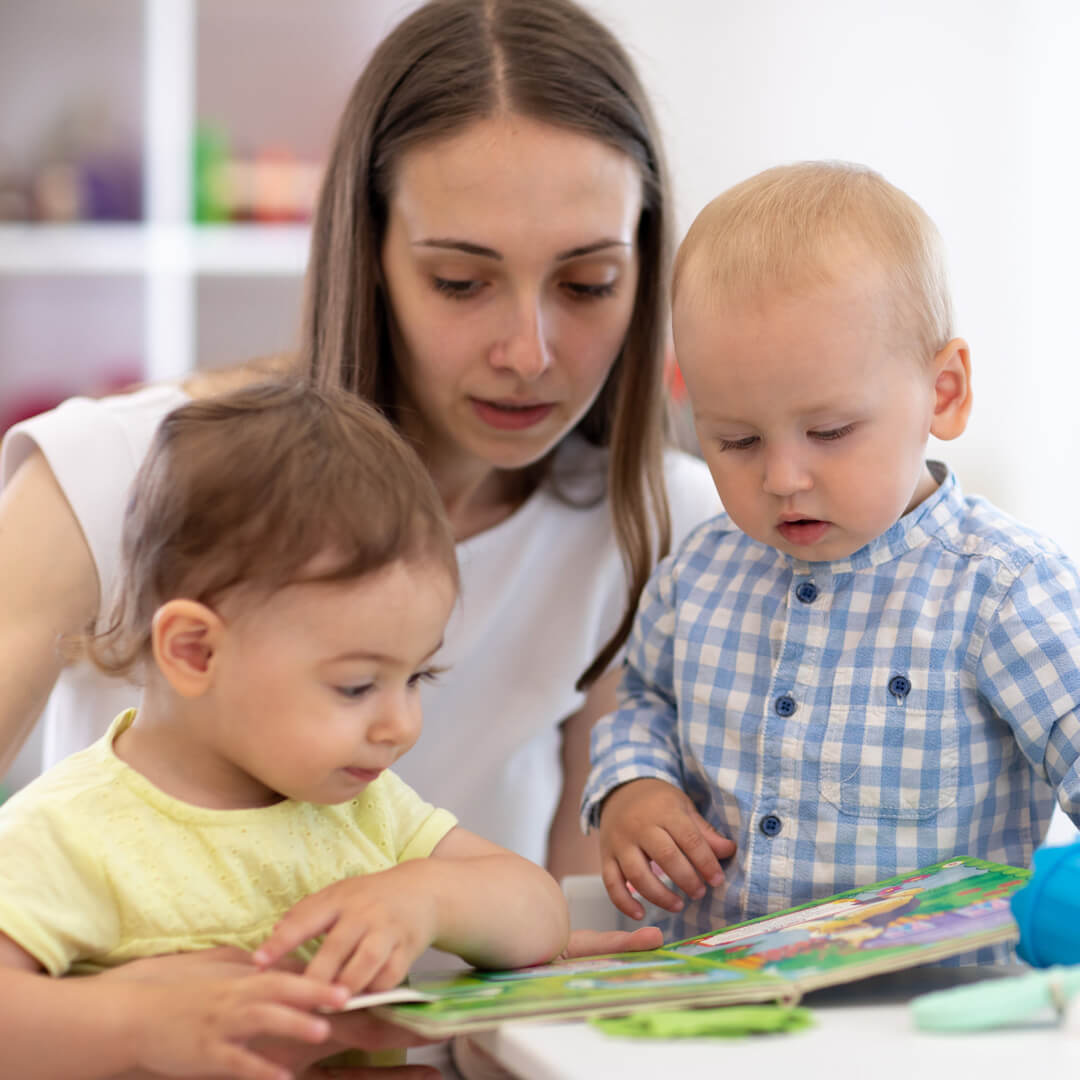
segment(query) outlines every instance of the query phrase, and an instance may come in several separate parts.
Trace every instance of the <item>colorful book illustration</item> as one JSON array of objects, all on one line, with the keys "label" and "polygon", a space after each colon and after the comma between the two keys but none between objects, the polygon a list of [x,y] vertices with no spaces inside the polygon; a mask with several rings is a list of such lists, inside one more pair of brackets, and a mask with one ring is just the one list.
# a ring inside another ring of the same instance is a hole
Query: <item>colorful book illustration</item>
[{"label": "colorful book illustration", "polygon": [[958,857],[922,869],[650,951],[626,953],[564,961],[524,969],[417,976],[387,995],[358,995],[346,1008],[372,1007],[388,1020],[433,1038],[488,1028],[509,1020],[549,1020],[626,1012],[645,1006],[664,1008],[770,1001],[795,1002],[808,991],[877,974],[925,964],[1018,938],[1008,897],[1028,880],[1031,871],[968,857]]}]

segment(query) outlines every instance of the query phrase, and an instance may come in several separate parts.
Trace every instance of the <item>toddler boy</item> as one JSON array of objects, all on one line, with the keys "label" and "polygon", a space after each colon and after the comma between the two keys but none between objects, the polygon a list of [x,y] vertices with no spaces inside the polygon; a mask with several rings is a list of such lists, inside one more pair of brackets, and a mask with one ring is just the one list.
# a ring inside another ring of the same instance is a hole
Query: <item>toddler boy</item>
[{"label": "toddler boy", "polygon": [[[924,210],[869,169],[844,164],[808,163],[769,170],[720,195],[695,220],[676,259],[673,295],[674,344],[693,406],[696,431],[726,513],[699,527],[655,572],[643,596],[628,651],[618,710],[594,729],[592,771],[583,797],[583,825],[600,829],[606,887],[617,908],[637,919],[644,911],[627,886],[674,914],[665,932],[681,937],[785,908],[963,853],[1024,866],[1045,832],[1054,800],[1080,822],[1080,581],[1070,560],[1051,542],[978,497],[965,497],[947,467],[925,457],[929,435],[948,441],[963,433],[972,403],[969,346],[954,335],[939,235]],[[714,850],[718,834],[736,841],[738,851],[722,873]],[[665,871],[689,903],[661,883],[655,868]]]}]

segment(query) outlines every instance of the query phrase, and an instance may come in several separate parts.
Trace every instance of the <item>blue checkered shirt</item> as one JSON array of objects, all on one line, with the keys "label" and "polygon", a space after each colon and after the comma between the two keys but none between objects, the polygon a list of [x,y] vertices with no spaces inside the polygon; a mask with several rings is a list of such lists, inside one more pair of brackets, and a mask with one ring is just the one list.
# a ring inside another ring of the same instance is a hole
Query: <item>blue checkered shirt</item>
[{"label": "blue checkered shirt", "polygon": [[954,477],[935,461],[936,492],[877,539],[842,561],[799,562],[742,534],[724,514],[702,525],[654,573],[643,595],[627,654],[617,713],[600,720],[593,733],[591,770],[582,805],[583,826],[595,825],[602,800],[614,787],[637,778],[658,777],[684,789],[708,822],[739,845],[722,885],[665,925],[667,936],[682,937],[798,904],[961,854],[1025,866],[1049,824],[1054,792],[1074,821],[1080,821],[1080,580],[1071,562],[1056,546],[979,498],[964,498]]}]

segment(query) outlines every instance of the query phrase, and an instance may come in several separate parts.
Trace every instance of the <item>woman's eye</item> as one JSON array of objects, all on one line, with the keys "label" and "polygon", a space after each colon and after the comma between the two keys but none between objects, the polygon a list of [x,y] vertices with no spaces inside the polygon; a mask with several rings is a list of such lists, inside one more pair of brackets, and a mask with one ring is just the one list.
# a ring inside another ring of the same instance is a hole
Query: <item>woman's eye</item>
[{"label": "woman's eye", "polygon": [[372,689],[373,684],[352,685],[340,685],[335,688],[337,693],[341,696],[349,700],[354,700],[363,696]]},{"label": "woman's eye", "polygon": [[432,280],[435,291],[454,299],[467,299],[477,294],[483,287],[483,282],[475,279],[452,279],[435,276]]},{"label": "woman's eye", "polygon": [[568,281],[563,283],[564,290],[575,300],[592,300],[605,298],[614,295],[616,287],[615,282],[593,283]]},{"label": "woman's eye", "polygon": [[815,431],[810,433],[811,437],[819,441],[833,441],[842,438],[851,433],[854,428],[855,424],[849,424],[839,428],[822,431]]}]

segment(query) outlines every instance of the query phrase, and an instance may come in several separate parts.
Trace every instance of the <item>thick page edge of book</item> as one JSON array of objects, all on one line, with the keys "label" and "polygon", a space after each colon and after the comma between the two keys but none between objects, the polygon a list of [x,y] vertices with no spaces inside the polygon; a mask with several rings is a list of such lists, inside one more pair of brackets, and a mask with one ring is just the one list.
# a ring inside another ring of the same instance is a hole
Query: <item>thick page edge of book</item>
[{"label": "thick page edge of book", "polygon": [[[570,1005],[564,988],[552,987],[554,997],[492,1001],[486,1010],[476,1004],[477,996],[483,996],[483,984],[505,977],[508,981],[521,978],[519,973],[486,973],[482,976],[464,976],[476,980],[472,1007],[438,1015],[424,1005],[379,1005],[373,1010],[386,1019],[425,1036],[436,1037],[487,1029],[509,1021],[548,1021],[625,1013],[647,1006],[657,1009],[771,1001],[795,1004],[804,993],[873,976],[930,964],[992,945],[1015,940],[1019,933],[1011,920],[999,926],[955,936],[929,945],[912,945],[902,954],[861,959],[856,956],[835,969],[795,978],[741,969],[727,962],[678,951],[708,938],[783,919],[794,914],[851,899],[870,892],[892,889],[952,867],[1003,873],[1017,888],[1031,876],[1029,870],[967,856],[957,857],[767,915],[723,927],[712,933],[682,940],[646,953],[627,953],[591,958],[601,970],[605,959],[640,968],[683,962],[685,970],[734,972],[731,982],[725,985],[682,987],[657,983],[605,994],[595,988],[577,991],[581,996]],[[568,979],[578,974],[585,961],[564,963],[567,974],[560,973],[558,964],[531,970],[534,979]],[[442,994],[437,988],[427,995],[429,1005],[446,1007],[461,991]],[[438,987],[440,975],[417,979],[420,987]],[[460,972],[453,981],[462,982]]]}]

